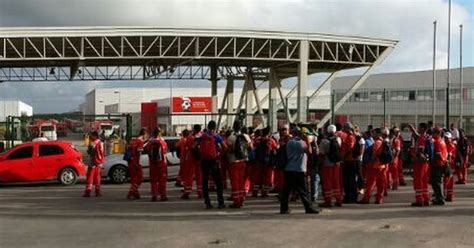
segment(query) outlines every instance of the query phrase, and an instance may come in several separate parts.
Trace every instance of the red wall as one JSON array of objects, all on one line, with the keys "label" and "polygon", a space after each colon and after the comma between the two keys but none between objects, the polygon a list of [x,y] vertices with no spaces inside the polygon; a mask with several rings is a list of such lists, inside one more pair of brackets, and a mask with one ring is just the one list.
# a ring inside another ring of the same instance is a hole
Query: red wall
[{"label": "red wall", "polygon": [[141,127],[148,128],[146,129],[150,132],[156,128],[157,126],[157,110],[158,106],[156,102],[153,102],[149,103],[142,103],[141,106]]}]

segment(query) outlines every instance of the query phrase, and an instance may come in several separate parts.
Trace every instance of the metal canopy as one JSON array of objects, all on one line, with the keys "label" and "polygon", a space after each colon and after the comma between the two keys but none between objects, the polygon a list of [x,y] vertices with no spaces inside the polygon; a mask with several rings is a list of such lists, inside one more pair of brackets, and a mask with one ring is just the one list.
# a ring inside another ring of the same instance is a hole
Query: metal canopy
[{"label": "metal canopy", "polygon": [[308,73],[329,72],[373,65],[385,50],[395,46],[396,41],[384,39],[374,39],[361,37],[324,34],[246,30],[202,29],[173,29],[133,27],[73,27],[69,28],[0,28],[0,81],[54,81],[77,80],[124,80],[169,79],[211,79],[211,67],[217,68],[217,78],[226,78],[230,76],[243,79],[248,68],[252,70],[255,79],[268,79],[269,68],[275,69],[280,79],[298,75],[298,66],[301,61],[301,43],[305,42],[304,46]]}]

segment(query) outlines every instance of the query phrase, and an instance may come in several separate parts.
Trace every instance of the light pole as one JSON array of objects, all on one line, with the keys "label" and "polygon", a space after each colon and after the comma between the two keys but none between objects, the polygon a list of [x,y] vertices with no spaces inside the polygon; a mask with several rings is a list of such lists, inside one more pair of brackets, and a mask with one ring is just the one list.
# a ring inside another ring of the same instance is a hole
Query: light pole
[{"label": "light pole", "polygon": [[118,106],[117,111],[120,115],[121,111],[121,92],[119,91],[114,91],[114,94],[118,94],[119,99],[118,102]]},{"label": "light pole", "polygon": [[436,19],[433,23],[434,28],[433,43],[433,87],[432,92],[433,90],[432,103],[432,120],[434,124],[436,124],[436,120],[435,122],[436,116],[436,104],[435,106],[436,100],[436,39],[437,27],[437,23]]},{"label": "light pole", "polygon": [[449,105],[450,85],[450,52],[451,24],[451,0],[449,0],[448,20],[448,37],[447,66],[447,78],[446,97],[446,121],[445,126],[449,128],[450,122],[450,109]]},{"label": "light pole", "polygon": [[459,128],[463,128],[463,26],[462,24],[458,27],[460,27],[460,112],[459,119],[460,117],[459,124]]}]

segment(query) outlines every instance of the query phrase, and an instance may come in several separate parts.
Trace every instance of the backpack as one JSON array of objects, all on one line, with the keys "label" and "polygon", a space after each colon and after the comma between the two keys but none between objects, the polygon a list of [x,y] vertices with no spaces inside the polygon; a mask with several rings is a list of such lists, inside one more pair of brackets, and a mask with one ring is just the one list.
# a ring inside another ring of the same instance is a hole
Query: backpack
[{"label": "backpack", "polygon": [[249,143],[246,138],[243,134],[235,134],[236,136],[236,138],[233,151],[237,160],[240,160],[247,159],[249,155]]},{"label": "backpack", "polygon": [[270,151],[268,145],[269,140],[267,139],[263,139],[259,141],[255,150],[255,159],[256,161],[261,163],[268,164],[270,161]]},{"label": "backpack", "polygon": [[194,137],[193,144],[191,148],[191,153],[192,157],[196,160],[200,160],[201,158],[201,151],[200,149],[201,137]]},{"label": "backpack", "polygon": [[467,156],[469,152],[470,143],[468,139],[466,138],[460,138],[457,145],[457,149],[459,154],[463,157]]},{"label": "backpack", "polygon": [[203,135],[200,139],[199,147],[200,153],[201,158],[205,160],[214,160],[218,158],[217,146],[215,138],[213,135],[203,134]]},{"label": "backpack", "polygon": [[426,140],[425,145],[425,150],[424,152],[428,161],[430,161],[430,162],[434,160],[435,152],[433,139],[429,136]]},{"label": "backpack", "polygon": [[147,151],[149,159],[152,161],[163,161],[163,149],[160,141],[156,140],[151,140],[149,144],[148,145],[148,151]]},{"label": "backpack", "polygon": [[363,162],[370,162],[372,158],[373,144],[373,140],[369,147],[368,143],[372,141],[369,141],[367,138],[365,145],[366,146],[364,151]]},{"label": "backpack", "polygon": [[389,142],[385,141],[384,141],[382,145],[382,150],[379,156],[379,159],[380,163],[385,164],[389,164],[393,161],[394,157],[393,151],[391,146]]},{"label": "backpack", "polygon": [[342,161],[341,148],[337,140],[337,136],[333,136],[329,138],[329,151],[327,155],[328,160],[332,163],[337,163]]},{"label": "backpack", "polygon": [[124,153],[123,158],[124,161],[130,162],[132,159],[132,147],[130,146],[128,146]]},{"label": "backpack", "polygon": [[357,158],[361,155],[363,155],[360,152],[360,146],[359,141],[360,141],[362,137],[358,135],[357,134],[354,147],[352,151],[352,154],[353,158]]}]

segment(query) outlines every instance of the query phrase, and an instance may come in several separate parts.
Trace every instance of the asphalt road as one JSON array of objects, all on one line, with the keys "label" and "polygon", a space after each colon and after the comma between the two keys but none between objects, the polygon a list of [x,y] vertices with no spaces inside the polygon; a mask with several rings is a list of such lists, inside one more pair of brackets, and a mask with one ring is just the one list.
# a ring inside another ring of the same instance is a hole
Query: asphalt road
[{"label": "asphalt road", "polygon": [[413,208],[408,206],[415,196],[410,185],[397,191],[391,191],[383,205],[347,205],[342,208],[325,209],[320,215],[304,215],[302,206],[298,203],[291,206],[293,214],[282,216],[278,214],[278,204],[275,197],[265,198],[251,198],[243,209],[205,210],[202,202],[195,197],[187,201],[178,199],[180,190],[169,184],[170,202],[150,202],[147,196],[149,184],[145,183],[141,189],[144,196],[141,201],[129,201],[125,199],[128,185],[103,185],[103,198],[81,198],[83,185],[68,187],[52,184],[47,184],[28,186],[0,186],[0,247],[332,247],[474,247],[474,185],[463,185],[456,188],[456,201],[443,207]]}]

